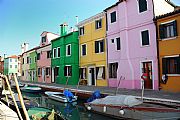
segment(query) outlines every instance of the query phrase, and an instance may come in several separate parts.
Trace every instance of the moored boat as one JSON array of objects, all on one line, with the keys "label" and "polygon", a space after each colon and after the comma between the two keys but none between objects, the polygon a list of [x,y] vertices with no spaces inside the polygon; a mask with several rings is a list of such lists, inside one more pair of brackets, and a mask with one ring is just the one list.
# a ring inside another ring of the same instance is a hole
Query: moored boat
[{"label": "moored boat", "polygon": [[35,86],[29,86],[25,85],[25,86],[20,88],[23,92],[36,93],[38,93],[42,91],[43,90],[39,87]]},{"label": "moored boat", "polygon": [[64,91],[64,93],[60,92],[56,92],[46,91],[45,94],[50,98],[54,100],[66,103],[69,102],[73,102],[77,101],[77,99],[78,97],[73,95],[72,93],[70,94],[71,93],[66,94]]},{"label": "moored boat", "polygon": [[57,114],[53,109],[52,111],[46,108],[40,107],[36,107],[34,108],[30,108],[28,111],[28,113],[30,120],[65,120],[65,119],[62,114]]},{"label": "moored boat", "polygon": [[113,117],[119,118],[138,119],[179,119],[180,117],[180,110],[179,106],[175,106],[169,105],[162,103],[150,102],[144,102],[140,100],[139,100],[134,96],[122,95],[118,95],[116,96],[106,96],[105,98],[97,99],[91,102],[85,103],[86,108],[89,110],[97,112],[103,114],[110,115]]}]

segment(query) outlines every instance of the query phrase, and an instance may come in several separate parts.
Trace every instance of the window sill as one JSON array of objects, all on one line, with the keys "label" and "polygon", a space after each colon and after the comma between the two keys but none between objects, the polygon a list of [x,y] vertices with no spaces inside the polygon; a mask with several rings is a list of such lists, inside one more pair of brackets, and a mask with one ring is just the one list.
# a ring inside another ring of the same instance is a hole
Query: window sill
[{"label": "window sill", "polygon": [[97,54],[102,54],[106,52],[100,52],[98,53],[94,53]]},{"label": "window sill", "polygon": [[176,39],[178,37],[176,36],[174,37],[172,37],[160,39],[161,40],[163,41]]},{"label": "window sill", "polygon": [[141,48],[148,47],[151,45],[141,45]]},{"label": "window sill", "polygon": [[180,76],[180,74],[165,74],[168,76],[173,76],[171,77],[176,76]]}]

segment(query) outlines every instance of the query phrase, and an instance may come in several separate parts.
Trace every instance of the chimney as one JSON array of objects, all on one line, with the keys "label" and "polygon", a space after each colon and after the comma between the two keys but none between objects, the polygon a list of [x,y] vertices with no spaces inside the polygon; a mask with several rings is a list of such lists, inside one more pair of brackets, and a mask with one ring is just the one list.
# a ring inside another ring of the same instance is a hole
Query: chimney
[{"label": "chimney", "polygon": [[23,43],[21,46],[21,52],[23,53],[27,51],[28,49],[28,43]]},{"label": "chimney", "polygon": [[67,25],[68,27],[67,23],[64,23],[60,25],[60,36],[63,36],[67,34]]}]

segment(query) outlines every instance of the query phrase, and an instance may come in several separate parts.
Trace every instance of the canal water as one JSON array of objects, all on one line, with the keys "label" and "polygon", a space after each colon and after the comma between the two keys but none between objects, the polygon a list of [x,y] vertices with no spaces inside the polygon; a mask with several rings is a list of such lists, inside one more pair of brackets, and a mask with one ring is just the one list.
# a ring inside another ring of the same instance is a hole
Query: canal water
[{"label": "canal water", "polygon": [[78,100],[77,102],[73,103],[62,103],[51,99],[46,96],[47,95],[41,94],[35,94],[27,93],[23,93],[23,96],[30,99],[31,100],[37,102],[41,107],[50,108],[48,109],[53,109],[58,113],[62,113],[65,117],[66,118],[68,119],[66,120],[115,120],[115,118],[107,117],[109,116],[104,116],[99,114],[93,113],[89,111],[86,110],[83,104],[86,101],[84,100]]}]

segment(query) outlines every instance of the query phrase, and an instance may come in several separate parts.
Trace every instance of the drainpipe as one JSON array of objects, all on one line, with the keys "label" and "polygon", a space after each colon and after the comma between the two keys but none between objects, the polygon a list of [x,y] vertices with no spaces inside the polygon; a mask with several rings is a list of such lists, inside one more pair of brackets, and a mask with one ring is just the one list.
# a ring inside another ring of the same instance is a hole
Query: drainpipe
[{"label": "drainpipe", "polygon": [[157,45],[156,49],[157,47],[157,54],[158,68],[158,75],[157,73],[158,77],[158,89],[160,90],[161,89],[160,86],[160,79],[161,81],[160,74],[160,65],[159,52],[159,47],[158,34],[157,20],[158,19],[154,19],[154,23],[156,27],[156,44],[157,42],[156,46]]},{"label": "drainpipe", "polygon": [[127,51],[127,57],[130,68],[131,72],[131,78],[133,82],[132,88],[134,89],[135,85],[134,80],[134,72],[132,64],[130,60],[129,52],[129,48],[128,39],[129,41],[128,32],[128,20],[127,22],[128,19],[127,12],[128,14],[127,9],[127,2],[125,5],[125,27],[126,31],[125,29],[126,33],[126,37],[127,41],[126,39],[127,43],[126,45]]}]

